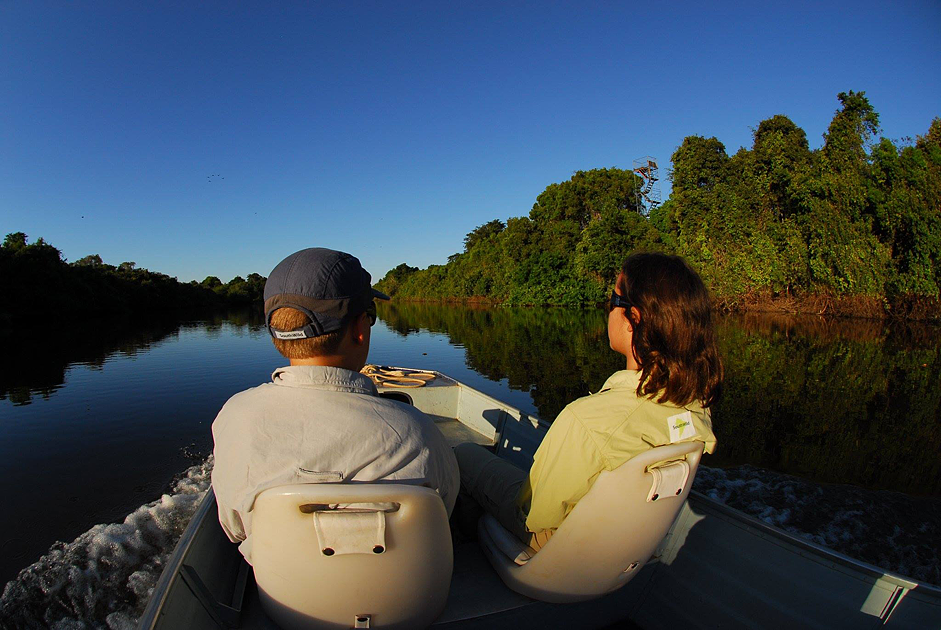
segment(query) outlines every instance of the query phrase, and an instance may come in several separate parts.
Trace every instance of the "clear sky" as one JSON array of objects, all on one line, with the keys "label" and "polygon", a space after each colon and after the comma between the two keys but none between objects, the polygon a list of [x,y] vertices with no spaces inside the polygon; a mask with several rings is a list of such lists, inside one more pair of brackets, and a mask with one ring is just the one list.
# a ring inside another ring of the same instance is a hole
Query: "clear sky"
[{"label": "clear sky", "polygon": [[425,268],[462,249],[463,235],[484,221],[527,215],[537,195],[550,183],[567,180],[574,171],[602,167],[630,168],[633,159],[650,154],[668,168],[670,156],[686,135],[717,136],[731,153],[750,142],[759,121],[782,112],[806,131],[812,147],[819,147],[841,91],[864,90],[881,116],[883,135],[895,139],[924,133],[941,110],[941,4],[938,0],[877,2],[620,3],[616,2],[54,2],[0,1],[0,230],[46,238],[70,261],[95,252],[111,265],[127,261],[186,280],[218,275],[223,281],[255,271],[266,275],[281,258],[303,247],[321,246],[350,251],[378,278],[401,261]]}]

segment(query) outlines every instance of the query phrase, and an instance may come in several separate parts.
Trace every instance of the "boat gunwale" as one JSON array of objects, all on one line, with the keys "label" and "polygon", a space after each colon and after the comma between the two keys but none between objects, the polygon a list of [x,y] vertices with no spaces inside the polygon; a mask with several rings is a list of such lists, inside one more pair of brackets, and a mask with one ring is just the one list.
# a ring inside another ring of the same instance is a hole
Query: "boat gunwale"
[{"label": "boat gunwale", "polygon": [[696,490],[691,490],[689,495],[693,503],[705,504],[707,509],[711,509],[726,517],[736,525],[745,529],[750,527],[759,530],[759,533],[775,538],[782,542],[812,553],[803,555],[814,560],[837,564],[878,579],[885,579],[912,591],[941,597],[941,587],[892,572],[861,560],[851,557],[768,523],[742,511],[711,498]]},{"label": "boat gunwale", "polygon": [[203,524],[208,512],[216,506],[214,488],[210,485],[169,557],[162,573],[156,584],[146,607],[137,625],[138,630],[149,630],[155,626],[173,585],[180,574],[180,569],[191,546]]}]

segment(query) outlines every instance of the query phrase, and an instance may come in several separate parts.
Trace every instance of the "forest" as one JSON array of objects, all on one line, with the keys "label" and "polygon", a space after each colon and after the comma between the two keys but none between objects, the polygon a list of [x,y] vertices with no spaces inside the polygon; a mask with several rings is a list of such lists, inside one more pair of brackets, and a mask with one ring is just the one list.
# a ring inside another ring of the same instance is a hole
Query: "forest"
[{"label": "forest", "polygon": [[134,316],[147,317],[250,305],[261,301],[266,277],[253,273],[246,278],[237,276],[227,283],[212,275],[200,282],[181,283],[174,277],[137,267],[134,262],[123,262],[116,266],[104,263],[99,255],[89,255],[71,263],[66,262],[57,248],[40,238],[31,243],[23,232],[8,233],[0,247],[0,295],[7,297],[0,305],[0,330],[14,326],[61,326],[65,321],[98,318],[118,319]]},{"label": "forest", "polygon": [[399,299],[489,302],[522,305],[591,305],[603,302],[626,255],[634,250],[655,250],[682,255],[702,274],[719,307],[729,310],[767,310],[875,317],[935,319],[941,315],[941,118],[933,119],[925,135],[893,141],[880,135],[879,116],[863,92],[839,93],[839,105],[818,149],[811,149],[805,132],[783,114],[761,121],[753,131],[753,145],[730,155],[716,137],[688,136],[672,155],[670,199],[646,213],[636,205],[634,190],[642,181],[631,171],[608,167],[576,172],[568,181],[551,184],[538,196],[528,216],[491,220],[466,235],[463,250],[449,257],[447,263],[420,269],[403,263],[386,273],[376,287]]}]

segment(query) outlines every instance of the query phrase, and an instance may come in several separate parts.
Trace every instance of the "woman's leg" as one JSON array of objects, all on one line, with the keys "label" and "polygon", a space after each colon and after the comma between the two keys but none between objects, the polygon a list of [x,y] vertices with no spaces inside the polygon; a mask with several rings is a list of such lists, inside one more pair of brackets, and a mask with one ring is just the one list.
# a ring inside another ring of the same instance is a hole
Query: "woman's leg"
[{"label": "woman's leg", "polygon": [[522,541],[528,544],[532,535],[525,529],[525,520],[516,503],[520,488],[525,480],[527,473],[479,445],[471,443],[464,443],[455,447],[454,451],[460,469],[461,489],[473,498],[505,528]]}]

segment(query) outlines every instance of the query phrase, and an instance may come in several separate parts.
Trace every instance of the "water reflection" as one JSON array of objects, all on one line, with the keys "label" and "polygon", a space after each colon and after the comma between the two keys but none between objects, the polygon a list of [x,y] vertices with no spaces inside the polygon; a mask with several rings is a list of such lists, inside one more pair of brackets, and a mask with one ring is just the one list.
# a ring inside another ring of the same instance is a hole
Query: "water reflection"
[{"label": "water reflection", "polygon": [[[720,446],[709,465],[752,464],[825,482],[846,483],[926,495],[941,495],[941,423],[941,337],[937,326],[864,320],[748,315],[722,317],[719,326],[720,347],[725,361],[727,378],[724,398],[714,410],[714,423]],[[507,379],[509,387],[530,393],[541,417],[551,419],[572,399],[598,389],[609,374],[623,367],[623,358],[608,349],[604,313],[599,310],[496,308],[396,302],[381,306],[380,316],[390,328],[404,336],[423,329],[448,335],[452,343],[465,346],[468,366],[493,380]]]},{"label": "water reflection", "polygon": [[[0,512],[0,590],[17,572],[47,552],[56,540],[70,541],[97,523],[120,522],[140,505],[158,498],[179,472],[204,459],[212,449],[210,423],[227,398],[237,392],[260,384],[281,361],[262,329],[263,317],[249,310],[205,316],[201,321],[153,320],[128,323],[102,321],[71,328],[53,338],[34,331],[20,331],[1,340],[5,359],[0,367],[0,420],[0,478],[19,481],[5,485],[4,510]],[[207,331],[213,330],[221,338],[209,341]]]},{"label": "water reflection", "polygon": [[404,335],[422,329],[447,334],[452,343],[464,346],[469,367],[493,380],[507,379],[510,388],[530,393],[541,417],[548,419],[554,418],[568,402],[591,391],[597,391],[611,373],[624,367],[624,358],[608,349],[605,314],[598,309],[532,308],[499,308],[392,302],[382,306],[379,315],[390,328]]},{"label": "water reflection", "polygon": [[241,309],[227,312],[208,313],[198,322],[181,322],[176,318],[100,321],[77,326],[50,336],[46,330],[24,331],[2,331],[0,339],[5,351],[5,360],[0,361],[0,400],[8,400],[15,406],[29,405],[36,396],[46,401],[65,384],[67,369],[75,363],[99,371],[109,359],[117,355],[132,357],[166,340],[178,338],[181,330],[203,326],[212,334],[218,334],[224,323],[238,327],[258,328],[265,320],[259,310]]},{"label": "water reflection", "polygon": [[727,367],[726,395],[716,411],[719,435],[727,439],[718,460],[730,463],[750,463],[820,480],[934,495],[941,493],[941,460],[936,456],[941,448],[941,344],[937,327],[868,321],[747,317],[726,319],[721,325],[720,336]]}]

